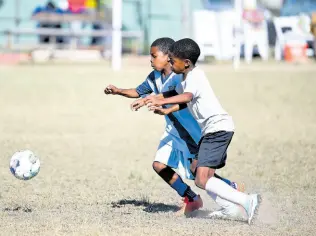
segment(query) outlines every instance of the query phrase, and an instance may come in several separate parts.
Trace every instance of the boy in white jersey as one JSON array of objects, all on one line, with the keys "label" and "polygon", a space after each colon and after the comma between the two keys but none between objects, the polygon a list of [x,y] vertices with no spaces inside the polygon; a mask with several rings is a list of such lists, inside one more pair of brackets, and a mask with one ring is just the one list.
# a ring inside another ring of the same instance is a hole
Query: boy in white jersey
[{"label": "boy in white jersey", "polygon": [[169,52],[170,62],[172,65],[172,71],[183,76],[183,80],[176,89],[179,95],[167,98],[160,95],[152,96],[148,96],[145,102],[151,110],[159,114],[163,113],[168,115],[168,111],[163,108],[166,104],[187,104],[190,111],[198,123],[202,131],[202,137],[199,144],[199,149],[197,158],[195,185],[207,191],[212,197],[217,196],[230,202],[242,206],[246,211],[249,225],[252,221],[260,202],[260,196],[257,194],[250,195],[237,191],[221,181],[217,178],[214,178],[215,170],[225,166],[227,155],[227,149],[232,139],[234,132],[234,125],[231,117],[222,107],[215,95],[203,71],[195,65],[200,55],[200,49],[196,42],[191,39],[186,38],[175,42],[170,48]]},{"label": "boy in white jersey", "polygon": [[[183,213],[188,214],[202,207],[203,203],[200,197],[194,193],[188,185],[183,182],[181,178],[172,168],[178,169],[179,173],[184,177],[190,179],[194,178],[190,169],[190,161],[198,151],[198,142],[201,137],[201,131],[198,125],[186,107],[186,105],[181,105],[182,110],[178,112],[172,113],[173,109],[177,108],[178,106],[169,107],[165,109],[171,114],[165,117],[167,125],[158,148],[153,165],[155,172],[171,186],[182,197],[184,197],[184,202]],[[151,48],[151,65],[154,70],[149,75],[143,83],[136,88],[130,89],[119,89],[112,85],[107,86],[105,90],[106,94],[120,95],[130,98],[134,98],[145,97],[146,95],[163,93],[170,96],[170,90],[174,91],[175,87],[182,82],[182,75],[177,75],[171,71],[168,55],[169,48],[175,41],[169,38],[159,38],[152,43]],[[216,176],[236,188],[238,188],[237,184],[221,177]],[[139,100],[136,102],[144,105],[144,100]],[[183,126],[184,122],[187,124],[185,128]]]}]

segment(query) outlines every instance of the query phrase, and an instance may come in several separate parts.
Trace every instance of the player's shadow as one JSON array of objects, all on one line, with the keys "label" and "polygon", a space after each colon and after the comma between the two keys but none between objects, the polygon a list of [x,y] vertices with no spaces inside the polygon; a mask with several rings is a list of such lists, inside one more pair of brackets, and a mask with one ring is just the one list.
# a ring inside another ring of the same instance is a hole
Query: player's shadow
[{"label": "player's shadow", "polygon": [[[161,203],[150,202],[149,200],[145,199],[140,200],[132,199],[122,199],[120,200],[115,202],[111,202],[111,207],[114,208],[121,208],[128,205],[132,205],[136,207],[143,207],[143,211],[150,213],[169,212],[177,212],[180,208],[176,205],[172,205]],[[189,218],[194,218],[211,219],[209,215],[212,211],[206,210],[197,210],[199,211],[195,211],[185,217]]]},{"label": "player's shadow", "polygon": [[4,212],[23,212],[28,213],[32,212],[32,209],[30,207],[24,206],[13,206],[9,207],[6,207],[1,210]]},{"label": "player's shadow", "polygon": [[127,205],[132,205],[138,207],[144,207],[143,210],[144,211],[149,213],[168,212],[175,212],[179,210],[180,209],[179,206],[175,205],[171,205],[162,203],[149,202],[148,200],[144,200],[128,199],[123,199],[116,202],[112,202],[111,204],[112,208],[119,208],[123,207]]}]

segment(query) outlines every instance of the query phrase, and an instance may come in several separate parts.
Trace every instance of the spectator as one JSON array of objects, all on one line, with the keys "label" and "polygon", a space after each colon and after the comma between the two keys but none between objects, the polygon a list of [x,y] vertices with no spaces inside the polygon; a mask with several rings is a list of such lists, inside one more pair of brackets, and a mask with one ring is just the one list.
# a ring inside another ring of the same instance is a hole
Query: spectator
[{"label": "spectator", "polygon": [[78,14],[86,12],[85,11],[85,0],[68,0],[69,12],[74,14]]},{"label": "spectator", "polygon": [[[68,13],[73,14],[81,14],[86,13],[85,4],[85,0],[68,0],[69,9]],[[85,26],[84,22],[81,20],[75,20],[70,23],[70,27],[73,32],[76,33],[81,31]],[[78,42],[80,45],[80,39],[77,39],[76,45]]]},{"label": "spectator", "polygon": [[[56,7],[52,1],[48,1],[46,5],[43,7],[40,6],[36,8],[33,12],[33,16],[40,13],[51,13],[62,14],[63,12],[62,10]],[[43,22],[39,22],[37,25],[38,28],[44,28],[57,29],[61,29],[62,27],[63,26],[59,23]],[[52,42],[52,37],[49,35],[40,35],[39,38],[40,43],[45,44],[53,43]],[[60,36],[59,35],[56,39],[56,43],[59,44],[63,44],[64,42],[64,38]]]},{"label": "spectator", "polygon": [[250,63],[252,61],[253,49],[255,44],[257,44],[258,50],[260,55],[263,60],[268,60],[268,38],[267,23],[264,16],[264,11],[256,6],[258,5],[255,0],[244,0],[244,4],[243,19],[244,32],[245,36],[245,58],[247,63]]}]

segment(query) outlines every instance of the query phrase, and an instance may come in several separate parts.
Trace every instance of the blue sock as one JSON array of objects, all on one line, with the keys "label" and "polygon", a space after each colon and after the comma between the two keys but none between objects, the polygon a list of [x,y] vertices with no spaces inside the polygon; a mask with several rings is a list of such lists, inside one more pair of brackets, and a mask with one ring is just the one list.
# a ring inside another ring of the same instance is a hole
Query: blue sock
[{"label": "blue sock", "polygon": [[184,197],[185,193],[186,189],[187,191],[188,185],[183,182],[181,178],[177,178],[177,180],[172,184],[170,186],[177,191],[178,194],[182,197]]},{"label": "blue sock", "polygon": [[214,176],[215,177],[219,179],[220,179],[226,183],[231,186],[232,182],[229,180],[220,176],[215,173]]},{"label": "blue sock", "polygon": [[222,181],[223,181],[229,185],[231,185],[231,181],[227,179],[222,177]]}]

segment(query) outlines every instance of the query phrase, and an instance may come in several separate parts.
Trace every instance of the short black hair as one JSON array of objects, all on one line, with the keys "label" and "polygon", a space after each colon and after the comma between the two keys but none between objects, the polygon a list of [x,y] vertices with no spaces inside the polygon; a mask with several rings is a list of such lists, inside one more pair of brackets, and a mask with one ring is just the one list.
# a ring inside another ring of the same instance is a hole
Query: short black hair
[{"label": "short black hair", "polygon": [[163,38],[159,38],[154,41],[151,45],[151,47],[158,47],[160,51],[161,51],[165,54],[168,54],[169,50],[171,46],[175,41],[173,39],[166,37],[161,37]]},{"label": "short black hair", "polygon": [[175,42],[170,48],[169,50],[174,56],[179,58],[182,59],[188,59],[195,65],[200,55],[200,49],[197,43],[193,40],[189,38],[185,38]]}]

